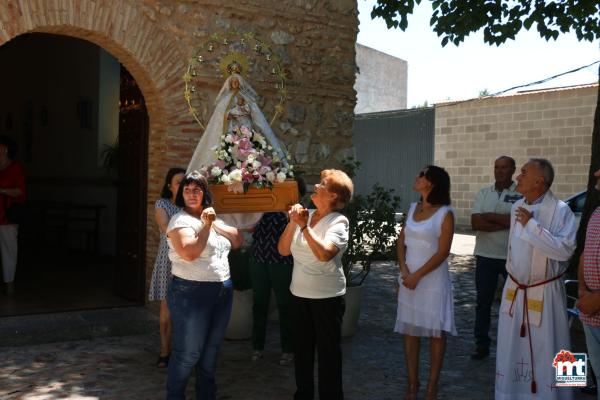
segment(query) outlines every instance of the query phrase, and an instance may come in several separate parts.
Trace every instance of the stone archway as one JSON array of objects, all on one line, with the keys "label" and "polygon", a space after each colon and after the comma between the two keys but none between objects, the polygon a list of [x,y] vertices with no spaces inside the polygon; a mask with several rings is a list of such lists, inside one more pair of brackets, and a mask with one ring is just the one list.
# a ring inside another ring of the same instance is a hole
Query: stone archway
[{"label": "stone archway", "polygon": [[[91,42],[103,48],[121,62],[134,77],[144,96],[149,119],[147,190],[146,208],[151,211],[157,193],[159,192],[162,176],[168,165],[167,152],[163,150],[167,146],[169,133],[175,121],[180,118],[181,110],[186,110],[179,85],[181,72],[185,67],[186,51],[164,30],[155,21],[152,15],[152,10],[140,2],[124,0],[85,0],[62,2],[51,2],[31,0],[9,1],[0,3],[0,46],[24,33],[50,33],[73,37]],[[152,224],[147,224],[147,254],[154,254],[158,240],[158,236]],[[147,257],[145,262],[148,269],[153,261],[153,257]]]}]

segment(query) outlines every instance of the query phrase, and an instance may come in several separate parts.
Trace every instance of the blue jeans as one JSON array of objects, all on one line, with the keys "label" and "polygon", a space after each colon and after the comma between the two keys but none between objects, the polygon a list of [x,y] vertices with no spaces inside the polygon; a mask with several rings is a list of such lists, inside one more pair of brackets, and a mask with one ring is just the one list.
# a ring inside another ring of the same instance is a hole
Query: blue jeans
[{"label": "blue jeans", "polygon": [[216,399],[215,371],[219,347],[225,333],[230,317],[232,304],[233,288],[231,280],[223,282],[202,282],[185,280],[174,276],[167,294],[167,299],[173,326],[173,348],[168,367],[167,392],[167,400],[174,400],[185,399],[185,391],[190,374],[195,367],[196,375],[196,400],[211,400]]},{"label": "blue jeans", "polygon": [[489,348],[491,341],[489,335],[491,315],[491,309],[496,291],[498,278],[498,274],[502,274],[506,280],[507,275],[505,259],[497,259],[480,256],[476,256],[476,272],[475,277],[477,294],[476,317],[475,321],[474,334],[476,341],[476,347]]},{"label": "blue jeans", "polygon": [[[592,367],[598,379],[600,368],[600,327],[596,327],[584,324],[583,324],[586,340],[588,356]],[[597,399],[600,400],[600,390],[598,390]],[[588,374],[588,379],[591,379],[589,372]]]}]

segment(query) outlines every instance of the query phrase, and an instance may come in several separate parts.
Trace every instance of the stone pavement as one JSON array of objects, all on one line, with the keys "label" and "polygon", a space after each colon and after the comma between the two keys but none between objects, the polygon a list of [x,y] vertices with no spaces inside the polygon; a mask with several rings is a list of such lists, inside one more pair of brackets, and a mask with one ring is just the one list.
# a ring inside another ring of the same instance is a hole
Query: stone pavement
[{"label": "stone pavement", "polygon": [[[102,338],[48,344],[0,348],[0,400],[32,399],[164,399],[165,370],[157,369],[154,364],[157,355],[158,335],[154,332],[143,335]],[[396,305],[393,283],[397,275],[396,267],[387,261],[373,265],[371,275],[367,277],[358,334],[343,341],[344,367],[344,386],[346,399],[369,399],[380,400],[401,398],[406,384],[401,336],[392,332],[395,319]],[[487,360],[473,361],[468,357],[473,348],[472,331],[475,303],[473,257],[468,255],[452,255],[451,270],[454,283],[455,311],[458,336],[450,337],[440,384],[440,399],[492,399],[495,368],[495,352]],[[277,327],[272,322],[269,327],[265,357],[256,363],[250,362],[250,341],[227,341],[223,343],[218,369],[219,399],[261,400],[266,399],[292,399],[294,385],[293,366],[283,367],[278,365],[279,348]],[[420,361],[421,380],[424,387],[429,366],[428,355],[425,350]],[[193,380],[190,381],[188,398],[193,398]],[[593,400],[588,395],[579,398]],[[494,319],[498,316],[496,304]],[[428,347],[424,341],[424,350]]]}]

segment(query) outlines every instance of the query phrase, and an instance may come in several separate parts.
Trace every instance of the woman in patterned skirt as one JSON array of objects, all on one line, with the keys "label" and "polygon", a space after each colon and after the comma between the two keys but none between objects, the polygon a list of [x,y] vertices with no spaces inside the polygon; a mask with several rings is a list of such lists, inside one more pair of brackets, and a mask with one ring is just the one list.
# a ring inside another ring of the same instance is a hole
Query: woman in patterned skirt
[{"label": "woman in patterned skirt", "polygon": [[171,346],[171,332],[172,328],[171,321],[166,299],[167,288],[171,280],[171,263],[168,257],[168,247],[166,239],[166,229],[172,216],[179,212],[180,208],[175,205],[175,199],[180,183],[185,175],[185,170],[181,168],[171,168],[167,173],[161,193],[161,198],[155,202],[155,218],[160,231],[160,241],[153,272],[149,292],[149,300],[160,300],[160,315],[159,319],[160,339],[160,351],[157,366],[164,369],[168,364]]}]

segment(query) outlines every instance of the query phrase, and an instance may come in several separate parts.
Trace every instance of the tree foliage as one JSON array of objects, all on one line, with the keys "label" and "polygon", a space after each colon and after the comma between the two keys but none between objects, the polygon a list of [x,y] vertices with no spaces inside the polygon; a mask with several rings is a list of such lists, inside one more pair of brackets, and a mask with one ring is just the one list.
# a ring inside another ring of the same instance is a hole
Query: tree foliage
[{"label": "tree foliage", "polygon": [[342,213],[349,219],[349,231],[348,246],[342,257],[342,264],[348,287],[360,285],[369,273],[372,261],[394,259],[395,242],[398,234],[398,225],[395,214],[400,205],[400,198],[394,194],[394,189],[388,189],[375,182],[370,193],[366,195],[355,195]]},{"label": "tree foliage", "polygon": [[[351,200],[342,212],[349,219],[349,231],[348,246],[342,257],[342,265],[348,286],[360,286],[369,273],[372,261],[377,260],[390,259],[394,257],[395,242],[398,232],[398,225],[395,214],[400,205],[400,198],[394,194],[394,189],[385,188],[380,183],[375,183],[368,195],[354,195]],[[342,161],[342,168],[352,179],[362,163],[351,157]]]},{"label": "tree foliage", "polygon": [[[557,39],[560,34],[574,31],[580,41],[593,41],[600,38],[600,3],[596,0],[556,0],[552,1],[542,0],[430,0],[433,10],[430,24],[434,32],[441,37],[442,46],[452,43],[458,46],[470,34],[483,29],[484,41],[489,44],[499,45],[510,39],[514,39],[523,27],[528,30],[535,26],[541,38],[548,39]],[[413,13],[415,5],[421,4],[421,0],[378,0],[371,13],[372,18],[383,18],[389,28],[399,28],[405,31],[408,26],[408,15]]]}]

